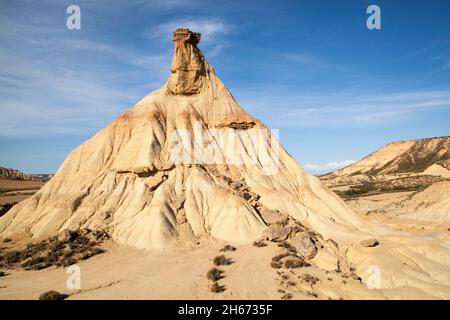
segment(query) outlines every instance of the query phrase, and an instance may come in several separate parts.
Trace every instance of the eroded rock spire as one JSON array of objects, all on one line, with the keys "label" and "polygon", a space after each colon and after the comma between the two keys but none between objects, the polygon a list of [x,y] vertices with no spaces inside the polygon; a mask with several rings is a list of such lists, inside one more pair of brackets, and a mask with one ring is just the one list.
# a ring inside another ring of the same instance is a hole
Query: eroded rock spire
[{"label": "eroded rock spire", "polygon": [[173,40],[175,43],[174,54],[171,68],[171,72],[168,83],[168,89],[172,94],[191,95],[201,92],[206,71],[205,60],[197,45],[200,41],[201,33],[193,32],[188,29],[178,28],[173,34]]}]

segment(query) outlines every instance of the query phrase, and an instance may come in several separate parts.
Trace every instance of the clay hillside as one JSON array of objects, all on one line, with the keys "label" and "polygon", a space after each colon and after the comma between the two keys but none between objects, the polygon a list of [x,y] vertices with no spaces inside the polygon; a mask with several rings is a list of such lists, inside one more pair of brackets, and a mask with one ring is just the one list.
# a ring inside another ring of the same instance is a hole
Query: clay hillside
[{"label": "clay hillside", "polygon": [[[0,220],[0,265],[8,276],[1,278],[0,298],[35,298],[44,291],[57,290],[69,294],[71,299],[105,298],[116,299],[210,299],[353,299],[450,298],[450,248],[443,232],[427,238],[365,219],[356,213],[337,195],[322,184],[320,180],[304,171],[285,150],[262,122],[245,112],[220,80],[199,49],[200,34],[186,29],[178,29],[173,33],[174,53],[169,78],[162,87],[149,94],[103,129],[70,153],[56,173],[36,194],[12,207]],[[76,291],[67,290],[66,273],[58,268],[75,264],[83,271],[83,289]]]},{"label": "clay hillside", "polygon": [[450,137],[438,137],[432,138],[394,142],[390,143],[359,161],[344,168],[320,177],[321,181],[330,187],[367,185],[371,184],[375,188],[385,188],[395,190],[407,189],[412,190],[422,189],[436,182],[445,180],[450,177]]},{"label": "clay hillside", "polygon": [[[428,226],[433,229],[447,230],[450,223],[450,137],[437,137],[433,138],[393,142],[355,163],[337,171],[319,177],[322,181],[339,195],[357,212],[375,219],[382,220],[388,219],[390,224],[398,218],[409,221],[411,226],[423,229]],[[399,228],[405,228],[404,223],[393,223]]]}]

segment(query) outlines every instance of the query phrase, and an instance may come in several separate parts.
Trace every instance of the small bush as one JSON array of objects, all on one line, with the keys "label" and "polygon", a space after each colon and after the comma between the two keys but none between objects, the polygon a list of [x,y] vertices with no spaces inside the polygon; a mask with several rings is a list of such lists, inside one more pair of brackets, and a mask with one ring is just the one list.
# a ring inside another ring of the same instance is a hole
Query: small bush
[{"label": "small bush", "polygon": [[272,258],[273,263],[274,262],[278,262],[282,259],[290,255],[289,253],[282,253],[284,254],[280,254]]},{"label": "small bush", "polygon": [[2,241],[5,243],[11,242],[12,240],[8,238],[6,238]]},{"label": "small bush", "polygon": [[223,271],[216,268],[211,268],[207,273],[207,277],[209,280],[216,281],[224,277],[222,275]]},{"label": "small bush", "polygon": [[267,245],[264,241],[260,240],[261,241],[256,241],[252,244],[256,247],[266,247]]},{"label": "small bush", "polygon": [[235,251],[236,249],[235,247],[228,244],[229,245],[224,246],[221,250],[220,248],[220,252],[222,252]]},{"label": "small bush", "polygon": [[93,256],[104,252],[104,250],[95,246],[102,243],[103,240],[95,240],[98,238],[105,239],[109,236],[104,232],[100,231],[91,235],[89,229],[82,229],[78,231],[67,231],[60,235],[48,238],[39,242],[29,243],[19,250],[13,250],[4,252],[0,252],[0,264],[3,268],[20,266],[26,270],[38,270],[46,268],[50,266],[61,266],[65,267],[75,263],[78,261],[87,259]]},{"label": "small bush", "polygon": [[5,272],[1,271],[0,272],[0,277],[6,276]]},{"label": "small bush", "polygon": [[213,262],[215,266],[228,265],[232,264],[232,260],[227,258],[223,255],[218,255],[220,256],[216,256],[213,260]]},{"label": "small bush", "polygon": [[211,287],[211,292],[215,293],[219,293],[224,291],[225,290],[224,286],[221,286],[216,282],[215,281]]},{"label": "small bush", "polygon": [[293,295],[289,293],[284,294],[281,298],[281,299],[285,300],[289,300],[293,298]]},{"label": "small bush", "polygon": [[310,265],[306,262],[301,260],[286,260],[284,263],[284,267],[288,269],[299,268],[305,267]]},{"label": "small bush", "polygon": [[271,267],[275,269],[280,269],[282,266],[280,262],[276,262],[272,261],[271,263]]},{"label": "small bush", "polygon": [[58,292],[54,291],[49,291],[44,293],[43,293],[39,296],[39,300],[63,300],[67,298],[69,296],[66,294],[62,294]]},{"label": "small bush", "polygon": [[304,279],[302,280],[313,285],[317,283],[318,281],[319,283],[319,279],[318,278],[313,276],[309,274],[303,274],[301,278]]}]

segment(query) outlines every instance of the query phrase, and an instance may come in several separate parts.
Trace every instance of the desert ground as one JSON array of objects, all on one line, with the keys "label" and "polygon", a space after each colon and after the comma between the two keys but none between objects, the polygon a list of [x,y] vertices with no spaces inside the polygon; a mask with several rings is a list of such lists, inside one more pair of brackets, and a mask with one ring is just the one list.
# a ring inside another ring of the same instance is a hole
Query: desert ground
[{"label": "desert ground", "polygon": [[12,180],[0,179],[0,206],[8,205],[12,205],[17,203],[23,200],[28,198],[36,193],[45,183],[40,181],[34,181]]}]

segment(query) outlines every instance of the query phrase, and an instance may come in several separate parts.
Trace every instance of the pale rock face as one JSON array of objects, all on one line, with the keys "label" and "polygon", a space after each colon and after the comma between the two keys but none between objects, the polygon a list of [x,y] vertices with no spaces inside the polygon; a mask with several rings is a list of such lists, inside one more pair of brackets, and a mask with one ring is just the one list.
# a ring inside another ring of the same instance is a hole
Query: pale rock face
[{"label": "pale rock face", "polygon": [[171,74],[167,86],[169,91],[174,94],[182,94],[186,95],[195,94],[201,92],[205,76],[206,76],[206,67],[203,56],[196,46],[200,40],[201,35],[198,33],[192,32],[187,29],[177,29],[174,33],[173,38],[175,45],[173,60],[171,68]]},{"label": "pale rock face", "polygon": [[[201,35],[185,29],[177,29],[174,34],[174,56],[169,79],[163,87],[148,95],[90,139],[72,151],[53,178],[34,196],[18,204],[0,219],[0,232],[2,237],[26,237],[33,238],[60,233],[64,230],[81,228],[106,229],[118,243],[141,248],[161,248],[192,237],[206,236],[238,243],[248,243],[260,238],[267,226],[259,211],[275,212],[292,217],[326,237],[345,243],[364,238],[366,230],[360,219],[334,194],[321,185],[318,179],[305,172],[285,151],[262,123],[245,112],[218,78],[197,47]],[[196,149],[203,150],[213,144],[213,155],[226,159],[235,148],[241,147],[242,152],[236,162],[206,163],[199,161],[181,161],[173,156],[175,150],[184,151],[184,156],[193,154]],[[261,149],[251,130],[265,130],[263,153],[250,154],[252,150]],[[203,135],[203,142],[177,140],[179,132]],[[239,134],[239,140],[235,146],[227,140],[227,133]],[[271,217],[274,223],[279,217]],[[272,169],[269,173],[265,171],[268,167]]]},{"label": "pale rock face", "polygon": [[315,257],[318,251],[314,242],[311,238],[306,232],[303,232],[296,235],[292,238],[290,242],[293,247],[304,257],[308,259],[311,259]]}]

